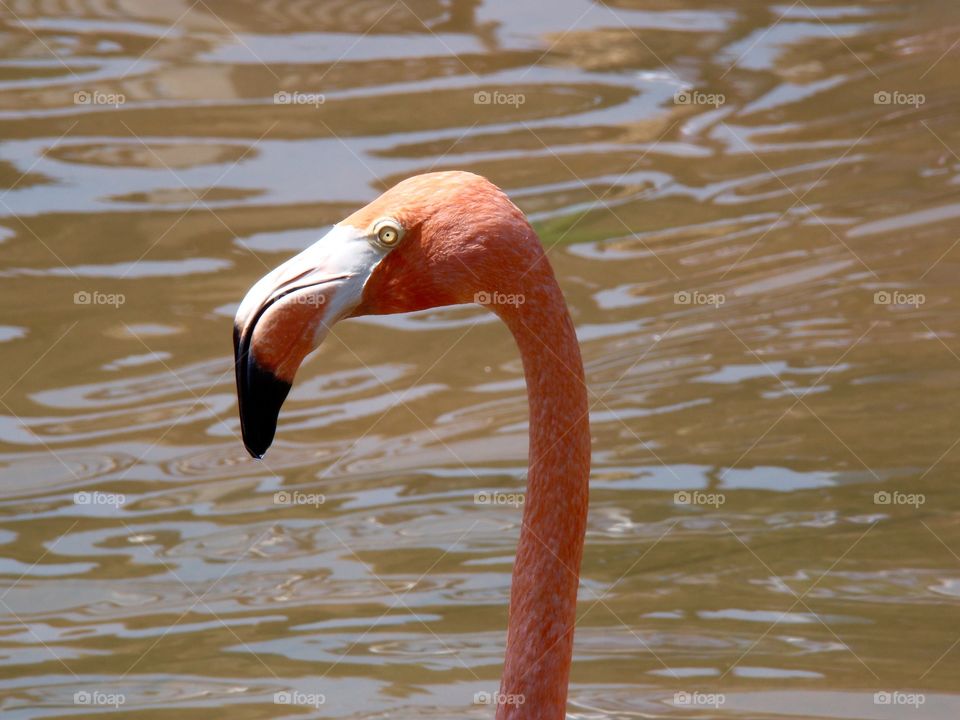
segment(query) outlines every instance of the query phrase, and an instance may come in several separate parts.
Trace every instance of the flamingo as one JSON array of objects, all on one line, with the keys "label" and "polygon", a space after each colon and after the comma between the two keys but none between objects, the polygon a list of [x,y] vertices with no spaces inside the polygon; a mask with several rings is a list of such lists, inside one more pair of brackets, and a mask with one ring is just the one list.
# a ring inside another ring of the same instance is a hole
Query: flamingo
[{"label": "flamingo", "polygon": [[365,315],[399,313],[474,302],[494,312],[509,328],[521,353],[529,404],[529,465],[519,541],[512,575],[505,659],[496,706],[496,720],[554,720],[564,718],[573,645],[576,601],[587,516],[590,439],[587,398],[582,362],[574,325],[544,248],[525,216],[499,188],[485,178],[465,171],[425,173],[404,180],[336,225],[322,239],[264,276],[249,291],[236,313],[234,333],[237,385],[243,442],[253,458],[261,458],[273,441],[280,409],[304,357],[319,346],[337,320]]}]

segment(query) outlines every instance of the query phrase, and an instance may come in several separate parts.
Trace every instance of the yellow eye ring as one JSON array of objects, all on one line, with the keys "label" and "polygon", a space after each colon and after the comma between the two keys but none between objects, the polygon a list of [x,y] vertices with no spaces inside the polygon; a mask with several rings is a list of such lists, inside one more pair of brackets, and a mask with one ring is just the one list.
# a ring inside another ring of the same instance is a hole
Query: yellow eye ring
[{"label": "yellow eye ring", "polygon": [[391,218],[385,218],[378,221],[374,226],[373,233],[376,238],[377,243],[386,248],[391,248],[397,245],[403,236],[403,228],[397,221]]}]

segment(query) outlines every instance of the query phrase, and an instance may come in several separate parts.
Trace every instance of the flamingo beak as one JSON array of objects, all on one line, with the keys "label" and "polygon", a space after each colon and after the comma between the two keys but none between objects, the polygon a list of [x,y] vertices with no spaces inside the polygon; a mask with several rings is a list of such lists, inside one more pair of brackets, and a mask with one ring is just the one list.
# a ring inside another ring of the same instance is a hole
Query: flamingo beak
[{"label": "flamingo beak", "polygon": [[318,347],[336,322],[350,315],[361,301],[364,285],[385,251],[370,242],[368,234],[349,225],[336,225],[324,238],[267,274],[251,288],[238,309],[234,327],[235,365],[242,435],[245,447],[254,458],[260,459],[273,442],[281,407],[291,388],[296,372],[306,356]]}]

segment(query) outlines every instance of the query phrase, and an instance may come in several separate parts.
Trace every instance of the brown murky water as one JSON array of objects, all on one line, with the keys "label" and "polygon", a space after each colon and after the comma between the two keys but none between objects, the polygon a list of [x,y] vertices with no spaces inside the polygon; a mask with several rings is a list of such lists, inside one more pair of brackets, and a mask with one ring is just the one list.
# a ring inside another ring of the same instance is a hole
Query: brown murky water
[{"label": "brown murky water", "polygon": [[269,718],[491,717],[479,694],[496,690],[502,658],[511,562],[520,514],[514,506],[476,503],[477,492],[519,493],[526,461],[526,405],[519,359],[507,330],[473,307],[344,323],[302,371],[265,464],[247,459],[238,437],[230,340],[234,306],[254,280],[397,179],[430,169],[463,168],[484,174],[508,190],[542,233],[578,323],[592,395],[595,468],[569,717],[952,718],[960,713],[960,422],[960,156],[960,11],[955,2],[579,2],[336,2],[4,0],[0,73],[0,402],[0,703],[4,717]]}]

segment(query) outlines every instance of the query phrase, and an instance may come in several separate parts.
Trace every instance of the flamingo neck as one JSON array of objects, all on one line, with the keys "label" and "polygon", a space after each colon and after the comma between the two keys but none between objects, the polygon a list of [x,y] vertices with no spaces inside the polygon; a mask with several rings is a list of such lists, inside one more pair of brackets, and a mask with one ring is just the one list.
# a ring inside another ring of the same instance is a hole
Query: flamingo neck
[{"label": "flamingo neck", "polygon": [[524,279],[524,304],[496,310],[513,333],[522,358],[529,400],[529,470],[521,530],[512,579],[506,654],[497,720],[560,720],[564,717],[573,644],[577,594],[587,515],[590,442],[587,396],[580,350],[572,319],[549,264],[544,257]]}]

